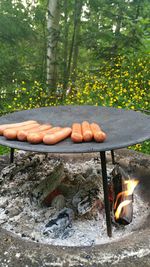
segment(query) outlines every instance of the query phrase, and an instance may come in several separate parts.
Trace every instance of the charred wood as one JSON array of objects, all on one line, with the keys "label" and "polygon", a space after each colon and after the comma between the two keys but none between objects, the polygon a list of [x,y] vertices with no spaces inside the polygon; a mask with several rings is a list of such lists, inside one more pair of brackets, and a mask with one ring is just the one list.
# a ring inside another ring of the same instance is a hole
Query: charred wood
[{"label": "charred wood", "polygon": [[57,189],[58,185],[63,181],[65,177],[64,166],[62,163],[59,163],[47,177],[43,180],[41,182],[33,191],[32,194],[32,199],[37,201],[40,204],[45,203],[43,204],[49,205],[54,197],[58,195],[59,193]]},{"label": "charred wood", "polygon": [[130,179],[129,175],[125,173],[123,169],[118,165],[116,165],[113,170],[112,173],[112,177],[113,177],[112,181],[113,185],[113,200],[112,211],[114,215],[114,220],[119,224],[121,224],[126,225],[131,223],[132,222],[133,214],[133,195],[128,195],[126,194],[127,190],[127,181],[130,181]]}]

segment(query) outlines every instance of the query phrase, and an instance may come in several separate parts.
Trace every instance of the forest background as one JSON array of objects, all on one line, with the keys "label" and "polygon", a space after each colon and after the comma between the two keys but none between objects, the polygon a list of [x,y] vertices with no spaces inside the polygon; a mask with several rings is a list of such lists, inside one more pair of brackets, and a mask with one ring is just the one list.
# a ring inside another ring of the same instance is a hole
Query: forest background
[{"label": "forest background", "polygon": [[[27,0],[0,0],[0,115],[17,110],[28,109],[44,106],[76,104],[81,105],[87,104],[90,105],[110,106],[128,109],[139,110],[148,114],[150,113],[150,83],[149,79],[150,59],[150,0],[144,0],[39,0],[35,1]],[[138,144],[133,148],[150,154],[150,144],[147,140],[142,145]],[[4,153],[4,148],[0,146],[0,153]]]}]

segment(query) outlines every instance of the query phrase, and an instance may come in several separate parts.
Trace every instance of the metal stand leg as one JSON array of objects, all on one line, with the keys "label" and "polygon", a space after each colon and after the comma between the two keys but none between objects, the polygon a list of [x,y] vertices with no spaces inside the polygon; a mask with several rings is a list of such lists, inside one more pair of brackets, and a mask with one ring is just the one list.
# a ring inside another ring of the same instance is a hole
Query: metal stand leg
[{"label": "metal stand leg", "polygon": [[10,148],[10,163],[13,163],[14,159],[14,148]]},{"label": "metal stand leg", "polygon": [[114,150],[111,150],[111,152],[112,164],[113,164],[117,163],[115,161]]},{"label": "metal stand leg", "polygon": [[106,162],[106,158],[105,151],[101,151],[103,152],[100,152],[101,162],[102,173],[103,183],[104,196],[105,210],[106,216],[107,232],[108,236],[111,237],[112,235],[112,229],[111,220],[110,207],[108,191],[108,184],[107,177]]}]

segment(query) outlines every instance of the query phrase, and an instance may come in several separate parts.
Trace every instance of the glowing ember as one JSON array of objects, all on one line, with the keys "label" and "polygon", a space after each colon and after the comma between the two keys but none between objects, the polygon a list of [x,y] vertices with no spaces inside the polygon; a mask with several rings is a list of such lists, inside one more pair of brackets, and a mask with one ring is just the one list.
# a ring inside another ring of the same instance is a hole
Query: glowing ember
[{"label": "glowing ember", "polygon": [[[124,207],[128,205],[133,201],[128,199],[126,199],[130,196],[132,196],[134,190],[138,183],[138,180],[128,180],[124,181],[124,183],[125,187],[126,185],[126,190],[122,192],[120,192],[117,196],[114,206],[114,209],[116,209],[115,216],[116,221],[118,219],[119,219],[121,212]],[[118,209],[117,207],[118,201],[122,196],[124,200],[125,198],[125,200],[121,202],[118,206]]]}]

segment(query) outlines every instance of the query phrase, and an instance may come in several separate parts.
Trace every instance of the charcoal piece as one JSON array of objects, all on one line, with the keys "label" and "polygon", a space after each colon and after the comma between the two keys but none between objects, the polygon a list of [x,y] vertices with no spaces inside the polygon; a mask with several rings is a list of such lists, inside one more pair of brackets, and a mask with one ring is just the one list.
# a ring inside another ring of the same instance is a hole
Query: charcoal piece
[{"label": "charcoal piece", "polygon": [[113,213],[116,214],[116,210],[120,210],[120,214],[118,218],[117,219],[115,215],[114,218],[115,222],[125,225],[129,224],[132,222],[133,214],[133,195],[126,195],[124,192],[127,190],[126,181],[129,181],[130,179],[129,175],[125,173],[123,169],[117,164],[114,168],[112,172],[113,180],[113,206],[112,204]]},{"label": "charcoal piece", "polygon": [[51,235],[51,238],[57,238],[63,236],[64,232],[67,228],[71,228],[72,224],[73,216],[74,218],[74,213],[72,209],[68,208],[65,208],[59,212],[56,217],[53,218],[49,220],[49,221],[45,226],[43,233],[45,235]]}]

